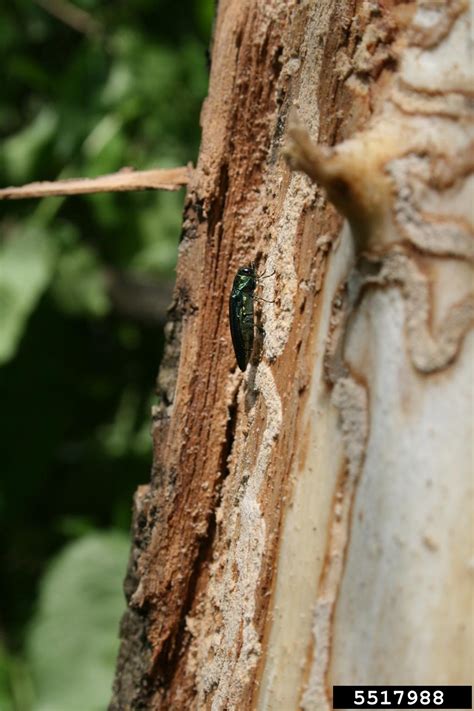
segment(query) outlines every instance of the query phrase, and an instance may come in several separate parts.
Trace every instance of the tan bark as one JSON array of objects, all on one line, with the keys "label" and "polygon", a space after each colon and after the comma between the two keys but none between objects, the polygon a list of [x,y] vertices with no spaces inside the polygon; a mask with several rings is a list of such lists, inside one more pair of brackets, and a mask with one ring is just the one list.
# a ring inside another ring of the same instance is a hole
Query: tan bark
[{"label": "tan bark", "polygon": [[[472,340],[472,229],[469,194],[472,178],[467,4],[463,2],[396,2],[221,0],[218,8],[209,96],[202,113],[203,137],[198,165],[189,188],[167,352],[159,377],[161,401],[153,416],[154,460],[151,484],[137,492],[132,556],[127,585],[130,609],[125,617],[112,709],[330,709],[332,684],[472,683],[472,559],[469,552],[471,528]],[[236,367],[228,333],[227,300],[236,268],[255,259],[272,275],[259,286],[264,334],[260,348],[243,377]],[[281,153],[288,132],[287,159],[298,172],[290,172]]]}]

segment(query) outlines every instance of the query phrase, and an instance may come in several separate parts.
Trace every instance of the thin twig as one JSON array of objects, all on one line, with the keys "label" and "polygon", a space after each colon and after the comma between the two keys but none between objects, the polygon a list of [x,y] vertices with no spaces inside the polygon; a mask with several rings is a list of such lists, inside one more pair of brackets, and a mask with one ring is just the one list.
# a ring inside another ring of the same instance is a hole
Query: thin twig
[{"label": "thin twig", "polygon": [[152,190],[162,190],[175,191],[188,184],[192,170],[191,166],[168,169],[157,169],[141,171],[125,168],[118,172],[94,178],[76,178],[54,181],[43,181],[31,183],[17,187],[9,187],[0,189],[0,200],[9,199],[41,198],[51,196],[75,195],[106,192]]}]

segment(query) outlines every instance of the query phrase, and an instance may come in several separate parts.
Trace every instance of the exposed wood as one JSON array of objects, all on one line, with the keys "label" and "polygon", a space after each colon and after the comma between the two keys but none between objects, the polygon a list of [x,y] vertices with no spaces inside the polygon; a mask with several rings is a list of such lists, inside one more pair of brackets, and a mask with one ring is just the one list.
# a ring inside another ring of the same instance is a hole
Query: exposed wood
[{"label": "exposed wood", "polygon": [[[332,684],[472,683],[472,574],[468,548],[472,495],[470,472],[472,454],[471,365],[473,350],[471,166],[471,141],[467,3],[262,0],[220,0],[214,38],[210,92],[202,113],[203,138],[198,164],[188,189],[175,295],[153,424],[154,459],[151,483],[136,493],[132,556],[125,588],[130,608],[124,619],[112,709],[259,709],[278,711],[330,709]],[[237,267],[255,260],[273,276],[261,282],[263,337],[244,376],[237,370],[228,332],[227,299]],[[296,172],[291,171],[281,154],[288,135],[286,154]]]},{"label": "exposed wood", "polygon": [[151,190],[162,190],[175,191],[187,185],[193,169],[189,166],[169,169],[155,169],[140,171],[136,171],[130,168],[125,168],[116,173],[90,178],[74,178],[55,181],[39,181],[16,187],[9,187],[0,189],[0,200],[14,199],[42,198],[53,196],[66,196],[97,193]]}]

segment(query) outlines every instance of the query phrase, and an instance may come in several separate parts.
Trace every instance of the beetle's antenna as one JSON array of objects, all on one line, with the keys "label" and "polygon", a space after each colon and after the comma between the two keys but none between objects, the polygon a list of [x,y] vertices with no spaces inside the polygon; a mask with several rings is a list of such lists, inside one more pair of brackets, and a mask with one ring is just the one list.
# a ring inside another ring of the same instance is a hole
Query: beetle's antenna
[{"label": "beetle's antenna", "polygon": [[276,273],[275,270],[269,274],[265,274],[265,272],[262,273],[264,274],[258,275],[257,273],[257,279],[261,279],[268,278],[272,276]]}]

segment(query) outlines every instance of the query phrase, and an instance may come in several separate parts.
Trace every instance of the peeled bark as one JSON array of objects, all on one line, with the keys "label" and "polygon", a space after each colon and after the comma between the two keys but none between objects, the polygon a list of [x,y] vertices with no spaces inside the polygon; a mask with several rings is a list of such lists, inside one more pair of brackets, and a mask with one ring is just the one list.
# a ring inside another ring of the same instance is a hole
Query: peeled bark
[{"label": "peeled bark", "polygon": [[[198,165],[188,190],[174,301],[168,328],[168,347],[159,377],[160,402],[153,416],[154,459],[151,483],[137,492],[132,556],[126,586],[129,608],[122,625],[122,639],[112,709],[330,709],[332,684],[472,684],[472,597],[471,516],[473,301],[472,292],[473,234],[471,204],[473,177],[468,10],[466,2],[395,2],[220,0],[215,31],[210,89],[202,114],[203,137]],[[227,301],[235,270],[256,259],[269,276],[259,287],[264,333],[244,376],[237,370],[228,332]]]}]

